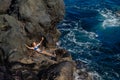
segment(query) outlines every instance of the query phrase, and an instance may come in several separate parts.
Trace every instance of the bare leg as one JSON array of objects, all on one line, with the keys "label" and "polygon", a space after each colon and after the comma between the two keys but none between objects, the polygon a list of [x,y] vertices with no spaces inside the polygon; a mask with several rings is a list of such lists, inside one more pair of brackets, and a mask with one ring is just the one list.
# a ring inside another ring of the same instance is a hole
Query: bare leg
[{"label": "bare leg", "polygon": [[54,57],[56,56],[48,52],[44,51],[42,51],[43,54],[53,57]]}]

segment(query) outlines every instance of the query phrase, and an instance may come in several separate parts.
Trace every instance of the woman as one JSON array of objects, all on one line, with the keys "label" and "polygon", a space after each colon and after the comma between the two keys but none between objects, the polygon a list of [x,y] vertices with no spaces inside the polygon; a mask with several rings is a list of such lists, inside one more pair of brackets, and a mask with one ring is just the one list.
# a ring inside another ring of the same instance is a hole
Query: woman
[{"label": "woman", "polygon": [[27,46],[29,45],[24,45],[29,49],[34,50],[38,52],[38,53],[42,53],[49,56],[54,57],[56,56],[44,50],[42,50],[40,49],[40,45],[41,45],[44,39],[44,37],[42,37],[42,39],[38,44],[35,42],[32,43],[32,47]]}]

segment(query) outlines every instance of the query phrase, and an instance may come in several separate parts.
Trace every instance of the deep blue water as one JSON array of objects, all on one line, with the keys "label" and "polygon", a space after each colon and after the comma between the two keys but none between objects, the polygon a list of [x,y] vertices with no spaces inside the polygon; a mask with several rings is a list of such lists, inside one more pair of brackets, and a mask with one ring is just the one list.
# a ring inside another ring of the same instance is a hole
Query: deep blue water
[{"label": "deep blue water", "polygon": [[120,11],[120,0],[63,0],[65,1],[66,11],[65,17],[63,21],[58,25],[58,29],[60,30],[62,34],[60,40],[60,46],[61,46],[69,51],[72,55],[74,60],[81,61],[85,63],[86,63],[90,70],[99,76],[98,80],[120,80],[120,16],[119,16],[115,13],[118,11]]}]

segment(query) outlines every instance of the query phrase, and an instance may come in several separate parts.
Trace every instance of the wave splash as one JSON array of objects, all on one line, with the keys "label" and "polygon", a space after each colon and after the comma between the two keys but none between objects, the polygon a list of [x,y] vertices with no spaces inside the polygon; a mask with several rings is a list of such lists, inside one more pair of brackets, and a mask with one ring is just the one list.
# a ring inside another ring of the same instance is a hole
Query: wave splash
[{"label": "wave splash", "polygon": [[[96,72],[88,72],[88,76],[89,75],[91,79],[89,80],[103,80],[101,76]],[[84,80],[85,79],[86,80],[85,77],[79,75],[79,70],[76,70],[76,72],[74,72],[73,76],[74,74],[74,80]]]},{"label": "wave splash", "polygon": [[110,10],[106,9],[99,11],[99,13],[105,18],[102,24],[103,29],[104,28],[109,27],[119,27],[120,25],[120,17],[116,14]]},{"label": "wave splash", "polygon": [[[87,64],[88,65],[90,70],[92,70],[89,74],[94,76],[93,79],[94,80],[118,80],[120,79],[119,64],[120,66],[120,53],[119,55],[120,49],[120,40],[119,36],[120,28],[120,16],[117,15],[114,11],[107,7],[105,7],[110,5],[106,4],[105,3],[104,6],[98,3],[98,5],[94,4],[96,5],[96,9],[93,4],[91,7],[91,3],[88,3],[88,1],[84,1],[87,2],[87,7],[83,2],[83,5],[82,6],[76,5],[77,3],[73,5],[67,5],[67,13],[65,17],[65,18],[58,27],[62,34],[61,37],[62,37],[59,42],[59,46],[64,47],[62,48],[68,49],[69,52],[72,53],[74,60],[79,60]],[[79,76],[76,72],[76,76],[75,80],[80,80],[79,77]],[[76,2],[71,0],[66,0],[67,1],[69,1]],[[103,3],[105,2],[102,0],[100,1],[103,1]],[[80,1],[82,0],[77,0]],[[119,56],[117,56],[118,54]],[[96,76],[98,77],[95,77]]]}]

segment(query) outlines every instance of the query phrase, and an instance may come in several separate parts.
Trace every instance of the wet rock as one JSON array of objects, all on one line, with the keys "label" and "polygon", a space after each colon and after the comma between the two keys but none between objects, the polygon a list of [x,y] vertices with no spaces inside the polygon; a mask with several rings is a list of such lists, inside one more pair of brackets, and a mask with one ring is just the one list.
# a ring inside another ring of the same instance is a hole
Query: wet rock
[{"label": "wet rock", "polygon": [[82,71],[79,69],[77,69],[74,73],[74,80],[93,80],[91,76],[89,75],[87,71]]},{"label": "wet rock", "polygon": [[80,61],[81,60],[76,60],[76,70],[74,72],[74,80],[94,80],[92,77],[94,76],[88,74],[90,73],[89,69],[85,63]]}]

